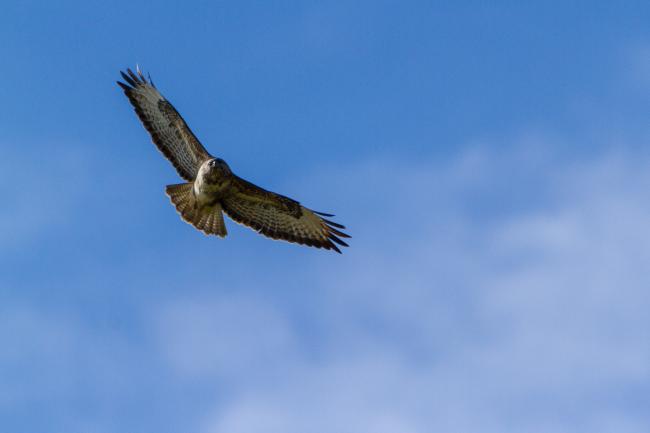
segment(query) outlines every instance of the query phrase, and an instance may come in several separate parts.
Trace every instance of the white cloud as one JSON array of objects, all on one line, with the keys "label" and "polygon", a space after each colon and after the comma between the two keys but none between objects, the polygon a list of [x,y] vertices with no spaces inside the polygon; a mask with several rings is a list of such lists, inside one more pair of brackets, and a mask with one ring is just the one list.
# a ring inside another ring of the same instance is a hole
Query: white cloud
[{"label": "white cloud", "polygon": [[210,433],[283,432],[486,432],[643,431],[650,421],[640,402],[650,387],[650,302],[647,264],[650,260],[650,211],[648,157],[616,152],[579,160],[564,160],[544,145],[545,138],[528,137],[517,147],[491,151],[479,145],[445,162],[372,161],[308,180],[327,196],[329,190],[346,191],[341,200],[354,200],[359,213],[346,216],[355,238],[342,257],[315,254],[283,279],[288,288],[280,287],[275,273],[271,289],[297,291],[288,297],[267,291],[266,272],[273,272],[253,251],[249,257],[261,278],[244,275],[238,287],[211,284],[208,292],[199,285],[219,280],[220,262],[198,286],[182,277],[168,284],[184,288],[186,295],[171,299],[166,291],[150,316],[128,333],[89,326],[89,320],[30,306],[6,305],[0,312],[0,339],[5,349],[0,356],[0,370],[10,373],[0,392],[0,414],[43,405],[42,419],[53,419],[52,431],[89,430],[120,432],[126,407],[147,401],[136,420],[151,419],[142,413],[185,403],[193,409],[158,416],[160,425],[171,430],[174,422]]}]

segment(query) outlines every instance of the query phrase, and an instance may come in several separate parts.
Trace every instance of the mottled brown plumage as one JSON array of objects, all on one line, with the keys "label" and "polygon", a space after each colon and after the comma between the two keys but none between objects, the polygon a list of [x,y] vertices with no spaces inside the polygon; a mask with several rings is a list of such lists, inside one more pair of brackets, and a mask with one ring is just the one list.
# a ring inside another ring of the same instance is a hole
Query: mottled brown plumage
[{"label": "mottled brown plumage", "polygon": [[333,217],[333,215],[316,212],[306,208],[293,199],[265,190],[233,174],[229,166],[222,160],[211,156],[192,132],[179,113],[157,90],[150,78],[146,79],[139,69],[134,72],[128,69],[120,74],[126,82],[117,82],[128,98],[156,146],[174,166],[178,173],[188,183],[166,186],[166,192],[182,219],[206,234],[225,237],[227,233],[223,217],[223,211],[235,221],[247,226],[268,237],[320,248],[330,249],[341,252],[338,246],[349,246],[340,238],[350,238],[342,231],[345,227],[322,217]]}]

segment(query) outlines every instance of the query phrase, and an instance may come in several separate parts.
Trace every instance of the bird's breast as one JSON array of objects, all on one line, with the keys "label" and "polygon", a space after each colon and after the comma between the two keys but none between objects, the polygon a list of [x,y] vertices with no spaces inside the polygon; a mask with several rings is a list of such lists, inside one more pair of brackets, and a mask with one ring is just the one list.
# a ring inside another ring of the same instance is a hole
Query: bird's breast
[{"label": "bird's breast", "polygon": [[217,178],[210,176],[198,176],[194,183],[194,194],[200,204],[213,204],[217,200],[226,195],[231,185],[230,179],[226,178]]}]

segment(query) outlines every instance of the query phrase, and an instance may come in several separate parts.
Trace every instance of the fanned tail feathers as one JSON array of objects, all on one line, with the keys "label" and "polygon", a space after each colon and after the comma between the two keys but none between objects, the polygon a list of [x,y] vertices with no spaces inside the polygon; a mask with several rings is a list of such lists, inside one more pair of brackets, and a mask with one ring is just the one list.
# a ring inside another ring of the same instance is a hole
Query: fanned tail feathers
[{"label": "fanned tail feathers", "polygon": [[206,206],[199,208],[193,192],[193,183],[185,183],[166,186],[166,192],[182,219],[208,235],[216,235],[222,237],[227,236],[227,231],[225,226],[221,204],[218,203],[212,206]]}]

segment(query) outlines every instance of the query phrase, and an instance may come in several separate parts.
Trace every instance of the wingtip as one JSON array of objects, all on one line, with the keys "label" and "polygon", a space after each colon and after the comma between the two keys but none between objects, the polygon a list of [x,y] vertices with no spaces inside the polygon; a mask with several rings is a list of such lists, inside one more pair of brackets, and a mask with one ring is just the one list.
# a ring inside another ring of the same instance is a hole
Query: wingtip
[{"label": "wingtip", "polygon": [[120,73],[122,77],[126,82],[126,83],[132,87],[135,87],[136,85],[132,78],[123,71],[120,71]]},{"label": "wingtip", "polygon": [[329,225],[333,227],[335,227],[339,229],[343,229],[347,228],[345,226],[327,219],[323,218],[323,221]]},{"label": "wingtip", "polygon": [[312,211],[316,214],[325,217],[333,217],[336,215],[332,214],[326,213],[316,211]]},{"label": "wingtip", "polygon": [[139,79],[137,75],[129,68],[127,68],[127,73],[136,84],[141,84]]},{"label": "wingtip", "polygon": [[342,252],[334,243],[330,242],[329,242],[328,246],[329,248],[327,249],[331,249],[333,250],[339,254],[342,254]]},{"label": "wingtip", "polygon": [[343,238],[351,238],[351,236],[346,233],[331,227],[327,228],[329,229],[330,235],[333,234],[339,236]]},{"label": "wingtip", "polygon": [[331,241],[333,241],[337,244],[345,247],[349,247],[349,245],[333,234],[330,233],[329,237]]},{"label": "wingtip", "polygon": [[120,74],[125,82],[132,88],[135,88],[142,85],[149,85],[154,88],[156,87],[154,84],[149,73],[145,78],[144,74],[138,63],[137,65],[136,63],[135,72],[130,68],[126,67],[124,71],[120,71]]}]

